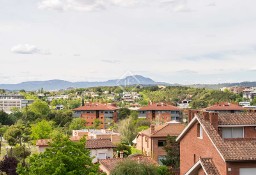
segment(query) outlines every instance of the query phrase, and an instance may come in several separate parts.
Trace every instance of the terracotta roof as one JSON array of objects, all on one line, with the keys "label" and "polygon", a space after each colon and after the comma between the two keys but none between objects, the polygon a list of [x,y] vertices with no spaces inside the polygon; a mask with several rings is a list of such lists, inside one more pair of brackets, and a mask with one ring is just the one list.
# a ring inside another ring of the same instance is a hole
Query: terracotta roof
[{"label": "terracotta roof", "polygon": [[218,103],[214,105],[204,109],[207,111],[229,111],[231,110],[242,111],[246,110],[244,108],[236,104],[234,104],[226,102],[221,102],[223,103]]},{"label": "terracotta roof", "polygon": [[225,113],[219,113],[219,125],[256,125],[256,113]]},{"label": "terracotta roof", "polygon": [[36,146],[42,146],[40,147],[47,146],[49,145],[49,142],[53,141],[50,139],[40,139],[36,141]]},{"label": "terracotta roof", "polygon": [[128,159],[129,160],[137,161],[143,164],[147,164],[158,165],[158,163],[150,157],[139,154],[134,154],[136,155],[131,155],[126,158],[118,158],[108,159],[100,160],[99,163],[105,167],[109,172],[113,171],[117,164],[123,161]]},{"label": "terracotta roof", "polygon": [[220,175],[220,173],[218,171],[211,158],[200,158],[201,164],[201,165],[206,173],[208,175]]},{"label": "terracotta roof", "polygon": [[215,145],[221,156],[225,161],[243,161],[256,160],[256,139],[222,139],[218,132],[216,130],[212,125],[209,120],[204,120],[202,114],[198,113],[187,127],[177,139],[178,142],[183,136],[186,132],[183,132],[187,130],[192,126],[198,121],[201,125],[204,130],[207,134],[214,145]]},{"label": "terracotta roof", "polygon": [[111,139],[89,139],[91,140],[87,140],[86,143],[86,148],[90,149],[94,149],[107,148],[113,148],[117,147],[109,140]]},{"label": "terracotta roof", "polygon": [[119,109],[115,106],[107,104],[95,103],[91,103],[89,104],[85,104],[87,105],[83,106],[73,109],[75,111],[85,111],[89,110],[87,111],[98,110],[115,110]]},{"label": "terracotta roof", "polygon": [[155,104],[151,104],[147,106],[145,106],[140,108],[139,111],[147,111],[154,110],[158,110],[165,111],[163,110],[174,111],[180,111],[181,109],[175,106],[164,103],[153,103]]},{"label": "terracotta roof", "polygon": [[70,139],[72,141],[80,141],[82,137],[83,139],[83,136],[71,136]]},{"label": "terracotta roof", "polygon": [[149,128],[145,130],[140,132],[139,134],[143,134],[148,136],[151,137],[166,137],[168,135],[173,136],[177,136],[184,130],[185,126],[184,124],[178,123],[167,123],[169,124],[161,125],[156,125],[155,128],[155,132],[153,133],[149,132],[151,131],[151,128]]}]

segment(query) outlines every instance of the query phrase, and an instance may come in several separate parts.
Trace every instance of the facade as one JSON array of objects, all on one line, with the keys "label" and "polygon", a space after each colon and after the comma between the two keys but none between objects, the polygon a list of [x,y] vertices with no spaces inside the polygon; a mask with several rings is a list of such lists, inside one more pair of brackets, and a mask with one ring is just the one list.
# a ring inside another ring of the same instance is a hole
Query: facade
[{"label": "facade", "polygon": [[180,121],[182,117],[181,113],[181,109],[177,107],[164,103],[156,103],[152,104],[152,103],[147,106],[146,106],[139,108],[139,118],[145,118],[151,121],[155,121],[159,123],[165,123],[171,121]]},{"label": "facade", "polygon": [[190,122],[177,139],[180,144],[180,172],[184,175],[201,175],[205,174],[212,175],[250,175],[255,174],[256,170],[256,113],[233,113],[235,114],[227,113],[203,112],[189,112],[189,118]]},{"label": "facade", "polygon": [[139,133],[136,138],[136,147],[139,151],[140,149],[144,155],[149,156],[159,163],[161,163],[161,160],[164,159],[165,155],[166,155],[166,151],[163,149],[166,142],[166,139],[168,135],[176,137],[182,132],[185,127],[185,125],[180,123],[167,123],[169,124],[154,126],[156,125],[151,125],[149,129],[139,132]]},{"label": "facade", "polygon": [[99,161],[99,160],[108,159],[114,158],[113,157],[113,149],[117,147],[108,139],[91,139],[86,141],[86,145],[85,147],[90,150],[90,154],[91,158],[93,158],[92,162],[95,163]]},{"label": "facade", "polygon": [[101,160],[99,161],[100,165],[100,170],[104,172],[108,175],[112,174],[111,173],[111,171],[113,171],[117,164],[123,161],[128,159],[133,161],[137,161],[144,164],[153,165],[157,165],[157,162],[155,161],[151,158],[150,157],[139,154],[133,154],[135,155],[131,155],[126,158],[117,158]]},{"label": "facade", "polygon": [[0,95],[0,110],[2,110],[7,113],[11,113],[11,111],[13,108],[17,108],[21,109],[21,108],[25,107],[30,104],[33,103],[34,100],[27,100],[23,97],[25,96],[19,95]]},{"label": "facade", "polygon": [[91,127],[89,126],[94,126],[94,123],[97,118],[100,122],[100,124],[99,128],[104,129],[109,127],[113,122],[117,122],[117,109],[118,109],[115,105],[109,104],[91,103],[86,103],[85,106],[82,106],[73,110],[75,114],[73,115],[76,117],[80,117],[86,120],[86,126]]},{"label": "facade", "polygon": [[205,111],[210,112],[228,113],[238,113],[243,112],[246,110],[241,106],[240,106],[237,104],[235,104],[227,102],[222,102],[220,103],[216,103],[216,104],[205,109]]}]

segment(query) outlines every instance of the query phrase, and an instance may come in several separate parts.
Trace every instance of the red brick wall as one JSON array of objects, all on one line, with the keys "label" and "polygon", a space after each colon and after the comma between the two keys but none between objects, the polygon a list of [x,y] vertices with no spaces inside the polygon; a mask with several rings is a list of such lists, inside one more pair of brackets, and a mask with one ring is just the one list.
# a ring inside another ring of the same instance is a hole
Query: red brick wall
[{"label": "red brick wall", "polygon": [[[239,162],[235,163],[237,162],[231,163],[232,162],[227,163],[227,168],[231,168],[231,171],[229,171],[228,170],[227,175],[240,175],[240,168],[256,168],[256,161],[252,162],[245,162],[243,163]],[[256,175],[256,172],[255,173]]]},{"label": "red brick wall", "polygon": [[[171,114],[169,113],[158,113],[158,111],[156,111],[155,114],[155,120],[161,122],[161,123],[165,123],[171,121]],[[148,112],[147,111],[146,118],[151,121],[153,120],[152,117],[152,111]]]},{"label": "red brick wall", "polygon": [[194,124],[194,125],[187,133],[181,141],[180,144],[180,167],[181,173],[182,175],[184,174],[195,164],[194,159],[194,154],[196,163],[199,159],[199,157],[213,158],[213,161],[215,165],[219,171],[221,175],[226,175],[226,165],[224,161],[220,156],[220,155],[217,151],[205,132],[203,130],[203,139],[201,139],[197,138],[197,124]]},{"label": "red brick wall", "polygon": [[164,147],[158,147],[158,141],[161,140],[165,140],[166,142],[166,137],[162,137],[160,138],[152,138],[153,140],[153,150],[152,150],[153,152],[151,157],[156,161],[158,162],[158,156],[162,156],[166,155],[166,151],[162,148]]}]

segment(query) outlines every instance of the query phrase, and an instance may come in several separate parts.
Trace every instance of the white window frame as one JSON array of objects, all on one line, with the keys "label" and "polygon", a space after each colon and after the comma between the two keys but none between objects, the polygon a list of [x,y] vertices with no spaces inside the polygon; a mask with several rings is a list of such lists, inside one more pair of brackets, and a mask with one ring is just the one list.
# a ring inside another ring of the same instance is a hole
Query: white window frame
[{"label": "white window frame", "polygon": [[[234,126],[230,127],[222,127],[222,132],[223,132],[223,128],[231,128],[231,139],[234,138],[235,139],[233,136],[233,128],[242,128],[242,138],[244,138],[244,127],[238,126]],[[223,133],[222,134],[222,139],[223,137]],[[223,138],[226,139],[230,139],[228,138]]]}]

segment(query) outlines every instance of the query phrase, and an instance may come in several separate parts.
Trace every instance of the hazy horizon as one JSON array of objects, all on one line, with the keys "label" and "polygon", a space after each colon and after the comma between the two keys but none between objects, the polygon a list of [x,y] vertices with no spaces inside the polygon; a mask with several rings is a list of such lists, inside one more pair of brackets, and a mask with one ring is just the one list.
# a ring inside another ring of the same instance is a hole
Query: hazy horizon
[{"label": "hazy horizon", "polygon": [[16,0],[1,0],[0,5],[0,84],[14,84],[27,81],[36,81],[58,79],[75,82],[80,81],[103,81],[120,78],[127,71],[150,78],[159,82],[185,84],[208,84],[250,81],[256,81],[256,25],[255,21],[256,15],[255,7],[256,1],[228,0],[224,1],[218,0],[92,0],[28,0],[24,1]]}]

